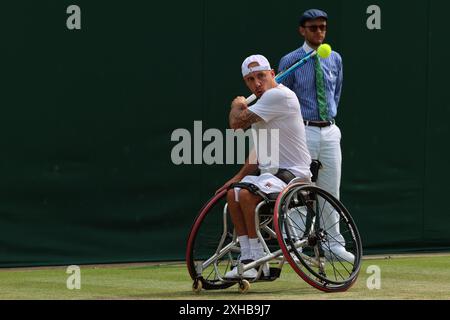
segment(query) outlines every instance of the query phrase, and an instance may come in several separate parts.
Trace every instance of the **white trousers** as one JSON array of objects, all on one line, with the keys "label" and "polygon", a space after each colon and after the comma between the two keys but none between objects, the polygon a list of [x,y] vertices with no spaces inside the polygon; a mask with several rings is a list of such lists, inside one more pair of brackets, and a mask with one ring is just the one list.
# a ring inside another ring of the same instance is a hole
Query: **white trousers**
[{"label": "white trousers", "polygon": [[330,193],[339,199],[339,194],[341,175],[342,156],[340,143],[341,139],[341,132],[337,125],[330,125],[332,126],[322,128],[306,126],[306,133],[307,145],[312,159],[318,159],[322,164],[316,184]]},{"label": "white trousers", "polygon": [[[341,132],[337,125],[330,125],[332,126],[322,128],[310,126],[306,126],[306,133],[307,145],[312,159],[318,159],[322,164],[322,168],[320,169],[316,185],[330,193],[338,199],[340,196],[340,186],[341,174],[342,156],[340,143],[341,139]],[[344,239],[340,233],[339,226],[339,215],[335,212],[325,216],[323,223],[325,228],[332,238],[343,245],[344,245]]]}]

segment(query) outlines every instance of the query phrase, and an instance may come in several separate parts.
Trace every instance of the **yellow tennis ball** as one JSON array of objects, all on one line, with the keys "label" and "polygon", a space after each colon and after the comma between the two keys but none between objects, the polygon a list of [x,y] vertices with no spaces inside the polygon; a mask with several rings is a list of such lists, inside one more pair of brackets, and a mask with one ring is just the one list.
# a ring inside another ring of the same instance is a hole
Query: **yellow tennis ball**
[{"label": "yellow tennis ball", "polygon": [[317,54],[322,58],[328,58],[330,55],[332,50],[330,45],[326,44],[321,44],[317,50]]}]

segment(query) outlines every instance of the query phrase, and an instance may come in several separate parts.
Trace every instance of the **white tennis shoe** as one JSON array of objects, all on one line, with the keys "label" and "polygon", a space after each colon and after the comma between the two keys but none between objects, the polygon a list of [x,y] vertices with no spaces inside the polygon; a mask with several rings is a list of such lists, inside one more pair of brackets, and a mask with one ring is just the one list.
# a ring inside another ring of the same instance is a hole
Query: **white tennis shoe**
[{"label": "white tennis shoe", "polygon": [[[238,272],[238,267],[236,266],[225,274],[224,279],[235,279],[240,278],[240,276]],[[253,279],[257,277],[258,273],[257,268],[253,268],[246,271],[242,274],[242,278],[249,279]],[[268,263],[264,263],[261,267],[263,268],[262,271],[264,276],[269,276],[270,272]],[[252,260],[245,260],[241,263],[248,264],[254,261]]]},{"label": "white tennis shoe", "polygon": [[[235,267],[230,271],[225,274],[224,278],[227,279],[235,279],[240,278],[240,275],[238,273],[238,267]],[[252,279],[256,278],[257,274],[257,270],[254,268],[248,270],[243,273],[242,277],[246,279]]]}]

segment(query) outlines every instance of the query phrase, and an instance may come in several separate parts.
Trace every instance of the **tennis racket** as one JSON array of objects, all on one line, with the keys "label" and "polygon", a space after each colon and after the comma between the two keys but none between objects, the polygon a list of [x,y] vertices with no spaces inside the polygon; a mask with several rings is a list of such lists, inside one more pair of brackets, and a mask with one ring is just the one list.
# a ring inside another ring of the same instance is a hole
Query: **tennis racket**
[{"label": "tennis racket", "polygon": [[[295,70],[303,65],[307,62],[318,53],[317,52],[316,50],[313,50],[304,57],[301,59],[295,62],[289,67],[286,70],[282,71],[275,76],[275,79],[277,83],[281,83],[287,76]],[[256,95],[252,93],[252,95],[246,98],[246,101],[247,105],[248,105],[257,99]]]}]

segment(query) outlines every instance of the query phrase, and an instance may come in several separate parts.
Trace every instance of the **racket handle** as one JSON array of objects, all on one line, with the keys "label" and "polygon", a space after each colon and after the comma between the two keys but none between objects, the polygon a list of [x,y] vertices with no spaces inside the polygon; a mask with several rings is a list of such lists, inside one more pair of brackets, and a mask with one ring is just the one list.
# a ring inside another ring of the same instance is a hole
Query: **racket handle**
[{"label": "racket handle", "polygon": [[248,105],[254,101],[255,101],[257,97],[255,96],[257,95],[253,94],[252,95],[246,98],[246,101],[247,105]]}]

